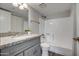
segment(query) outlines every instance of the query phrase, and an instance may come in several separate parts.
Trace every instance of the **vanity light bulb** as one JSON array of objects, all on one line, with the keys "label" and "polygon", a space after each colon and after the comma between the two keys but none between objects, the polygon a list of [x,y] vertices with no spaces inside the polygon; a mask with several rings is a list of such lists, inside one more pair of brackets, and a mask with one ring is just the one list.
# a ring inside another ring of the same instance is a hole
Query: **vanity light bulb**
[{"label": "vanity light bulb", "polygon": [[24,8],[24,6],[22,5],[18,7],[20,8],[18,9],[23,10]]},{"label": "vanity light bulb", "polygon": [[28,8],[28,5],[25,3],[23,3],[24,8]]},{"label": "vanity light bulb", "polygon": [[13,6],[18,7],[18,4],[17,3],[13,3],[12,2]]}]

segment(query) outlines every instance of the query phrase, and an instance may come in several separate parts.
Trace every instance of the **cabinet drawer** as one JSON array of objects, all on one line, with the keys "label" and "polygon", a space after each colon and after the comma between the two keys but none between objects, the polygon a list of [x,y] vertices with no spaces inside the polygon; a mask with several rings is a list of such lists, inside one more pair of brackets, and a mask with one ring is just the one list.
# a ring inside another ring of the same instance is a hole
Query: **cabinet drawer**
[{"label": "cabinet drawer", "polygon": [[33,55],[36,56],[40,56],[41,54],[41,49],[40,45],[38,45],[34,46],[34,48]]}]

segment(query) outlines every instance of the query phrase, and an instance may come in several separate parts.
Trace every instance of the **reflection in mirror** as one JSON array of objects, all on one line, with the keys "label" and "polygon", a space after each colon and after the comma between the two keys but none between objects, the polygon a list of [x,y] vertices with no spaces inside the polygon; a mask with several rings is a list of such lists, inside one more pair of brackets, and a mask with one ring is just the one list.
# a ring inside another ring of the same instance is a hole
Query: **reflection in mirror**
[{"label": "reflection in mirror", "polygon": [[[21,33],[22,34],[22,33],[26,33],[26,30],[28,30],[28,10],[26,9],[21,10],[22,8],[20,7],[20,5],[17,5],[17,7],[13,6],[13,4],[12,3],[0,3],[0,36],[7,36],[7,35],[13,35],[18,33],[20,34]],[[25,8],[28,7],[25,4],[22,4],[21,6],[25,6]],[[18,7],[19,6],[19,8]],[[24,8],[24,7],[23,8]],[[20,9],[19,9],[20,8]]]}]

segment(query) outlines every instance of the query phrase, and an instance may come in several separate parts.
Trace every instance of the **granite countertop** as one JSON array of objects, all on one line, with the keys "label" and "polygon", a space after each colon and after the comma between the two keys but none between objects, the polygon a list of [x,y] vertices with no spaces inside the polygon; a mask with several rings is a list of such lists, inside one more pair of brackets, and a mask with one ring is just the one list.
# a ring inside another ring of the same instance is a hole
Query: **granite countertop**
[{"label": "granite countertop", "polygon": [[19,43],[21,43],[27,40],[31,40],[33,38],[42,36],[39,34],[34,34],[26,35],[28,34],[24,34],[22,35],[18,36],[20,35],[14,36],[10,36],[4,37],[0,37],[0,49],[11,46],[15,45]]}]

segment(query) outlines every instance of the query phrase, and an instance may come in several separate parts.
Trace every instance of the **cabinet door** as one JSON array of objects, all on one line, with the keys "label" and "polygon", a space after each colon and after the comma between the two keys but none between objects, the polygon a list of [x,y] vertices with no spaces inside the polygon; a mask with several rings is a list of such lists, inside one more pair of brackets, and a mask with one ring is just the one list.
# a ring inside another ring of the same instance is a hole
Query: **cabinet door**
[{"label": "cabinet door", "polygon": [[32,47],[25,51],[24,50],[24,55],[27,56],[40,56],[41,54],[41,52],[40,45],[36,45]]},{"label": "cabinet door", "polygon": [[33,56],[33,48],[29,48],[29,49],[24,51],[24,56]]},{"label": "cabinet door", "polygon": [[34,45],[33,54],[35,56],[40,56],[41,54],[41,49],[40,45],[36,45],[35,47]]},{"label": "cabinet door", "polygon": [[20,53],[15,56],[23,56],[23,52]]}]

